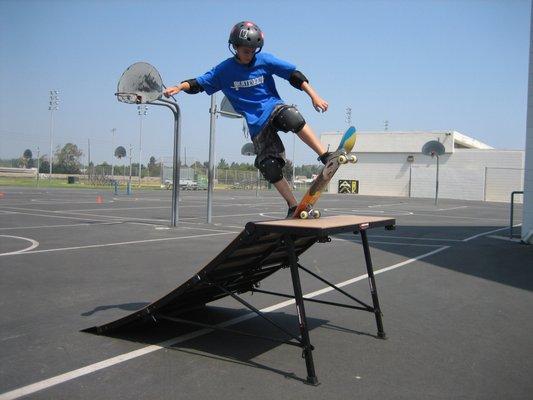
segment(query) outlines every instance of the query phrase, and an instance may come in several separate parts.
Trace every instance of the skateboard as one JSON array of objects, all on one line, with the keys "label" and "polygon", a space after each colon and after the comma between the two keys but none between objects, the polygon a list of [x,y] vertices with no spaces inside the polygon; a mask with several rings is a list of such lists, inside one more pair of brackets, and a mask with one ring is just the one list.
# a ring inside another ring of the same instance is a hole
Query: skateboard
[{"label": "skateboard", "polygon": [[324,165],[306,193],[298,205],[296,210],[293,215],[293,218],[305,219],[312,218],[320,218],[320,211],[313,208],[320,196],[322,192],[341,165],[349,162],[353,163],[357,162],[357,157],[349,152],[354,148],[356,140],[356,129],[351,125],[344,134],[338,147],[328,162]]}]

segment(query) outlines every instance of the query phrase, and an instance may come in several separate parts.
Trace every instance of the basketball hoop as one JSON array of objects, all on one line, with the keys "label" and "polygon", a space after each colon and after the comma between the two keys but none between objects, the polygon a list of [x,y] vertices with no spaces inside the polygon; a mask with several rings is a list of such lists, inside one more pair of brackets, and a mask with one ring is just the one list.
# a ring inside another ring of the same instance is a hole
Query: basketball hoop
[{"label": "basketball hoop", "polygon": [[116,95],[118,101],[130,104],[142,104],[161,99],[164,86],[159,72],[151,64],[144,62],[137,62],[128,67],[122,75],[118,83]]},{"label": "basketball hoop", "polygon": [[142,96],[136,93],[124,92],[118,92],[114,94],[116,96],[118,101],[121,102],[129,104],[139,104],[143,103],[142,98]]}]

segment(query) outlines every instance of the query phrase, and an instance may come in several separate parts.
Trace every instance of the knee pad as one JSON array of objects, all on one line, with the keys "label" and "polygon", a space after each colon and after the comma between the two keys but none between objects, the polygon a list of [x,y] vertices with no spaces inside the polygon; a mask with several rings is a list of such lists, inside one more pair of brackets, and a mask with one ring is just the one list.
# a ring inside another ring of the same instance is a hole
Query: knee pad
[{"label": "knee pad", "polygon": [[264,160],[259,164],[259,169],[262,174],[267,181],[272,184],[276,183],[282,179],[283,175],[282,170],[285,164],[283,160],[276,158],[268,158]]},{"label": "knee pad", "polygon": [[272,122],[275,128],[284,132],[291,131],[295,133],[299,132],[304,126],[306,124],[305,120],[298,110],[293,106],[283,106],[277,113],[273,119]]}]

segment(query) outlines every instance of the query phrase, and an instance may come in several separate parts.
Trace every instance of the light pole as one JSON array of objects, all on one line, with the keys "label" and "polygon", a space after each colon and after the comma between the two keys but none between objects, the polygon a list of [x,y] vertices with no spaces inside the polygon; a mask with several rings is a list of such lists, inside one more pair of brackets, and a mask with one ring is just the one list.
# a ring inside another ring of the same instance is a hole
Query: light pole
[{"label": "light pole", "polygon": [[113,161],[115,154],[115,133],[117,129],[116,128],[112,128],[111,130],[112,134],[112,143],[113,155],[111,161],[112,170],[111,168],[111,174],[114,180],[114,159]]},{"label": "light pole", "polygon": [[50,145],[49,168],[49,180],[51,180],[52,175],[53,153],[53,115],[54,111],[57,111],[59,107],[59,96],[58,98],[59,90],[49,90],[49,101],[50,121]]},{"label": "light pole", "polygon": [[138,110],[138,114],[140,118],[140,122],[139,141],[139,168],[138,172],[139,182],[139,189],[141,186],[141,172],[142,144],[142,134],[143,120],[143,116],[147,116],[147,107],[145,104],[141,104],[137,106]]},{"label": "light pole", "polygon": [[40,148],[41,147],[37,146],[37,187],[39,187],[40,169]]}]

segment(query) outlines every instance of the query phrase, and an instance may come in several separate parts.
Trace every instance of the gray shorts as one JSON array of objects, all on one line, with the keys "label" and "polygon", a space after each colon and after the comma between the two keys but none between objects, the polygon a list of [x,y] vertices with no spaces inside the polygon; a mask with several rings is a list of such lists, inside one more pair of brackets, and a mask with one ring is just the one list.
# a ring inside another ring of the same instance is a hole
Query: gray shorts
[{"label": "gray shorts", "polygon": [[276,113],[283,104],[276,106],[271,115],[268,121],[260,133],[252,139],[256,156],[255,163],[257,169],[263,160],[270,158],[274,158],[279,159],[284,166],[286,161],[285,156],[285,148],[278,134],[278,129],[273,126],[272,121]]}]

